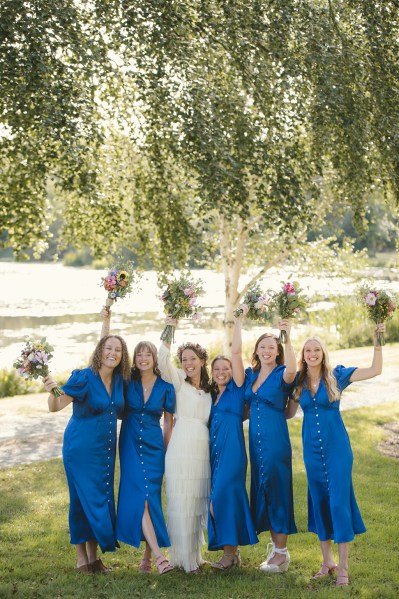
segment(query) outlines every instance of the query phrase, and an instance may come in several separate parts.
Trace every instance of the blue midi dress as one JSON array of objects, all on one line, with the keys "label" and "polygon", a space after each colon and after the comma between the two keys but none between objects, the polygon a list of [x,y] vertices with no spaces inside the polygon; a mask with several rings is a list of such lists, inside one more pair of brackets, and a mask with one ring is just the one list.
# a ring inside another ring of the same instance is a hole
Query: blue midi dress
[{"label": "blue midi dress", "polygon": [[128,387],[126,412],[122,422],[119,445],[120,465],[120,482],[116,526],[116,535],[117,539],[138,548],[141,541],[145,540],[142,529],[142,520],[146,501],[148,501],[148,506],[159,547],[170,547],[161,501],[161,489],[165,466],[165,450],[160,420],[164,411],[174,414],[175,408],[175,392],[173,386],[158,377],[154,384],[148,400],[144,403],[142,384],[140,380],[131,380]]},{"label": "blue midi dress", "polygon": [[293,385],[285,383],[283,377],[286,366],[276,366],[256,392],[252,392],[252,387],[259,374],[259,370],[254,372],[250,368],[246,369],[245,400],[250,406],[249,441],[251,468],[251,479],[250,500],[251,512],[257,533],[272,529],[275,533],[292,534],[297,532],[294,517],[292,473],[292,451],[285,414],[285,409],[288,397]]},{"label": "blue midi dress", "polygon": [[68,483],[70,496],[69,525],[72,544],[78,544],[96,539],[102,551],[115,551],[116,544],[115,527],[114,476],[117,429],[117,417],[122,415],[124,407],[123,378],[117,373],[113,374],[111,397],[107,391],[99,374],[95,374],[89,367],[81,370],[75,370],[63,388],[64,392],[74,398],[73,405],[73,413],[64,433],[63,454],[63,461]]},{"label": "blue midi dress", "polygon": [[243,417],[245,394],[245,386],[238,387],[232,378],[219,399],[218,403],[212,405],[210,419],[211,499],[214,517],[208,510],[208,544],[209,550],[222,550],[225,544],[234,546],[254,544],[258,542],[251,516],[246,488],[247,459],[243,429]]},{"label": "blue midi dress", "polygon": [[[323,382],[321,380],[317,391],[313,397],[309,389],[304,388],[300,398],[300,404],[304,414],[302,433],[304,459],[308,481],[308,529],[318,535],[320,541],[333,540],[337,543],[349,542],[353,540],[355,535],[366,531],[355,497],[352,482],[352,472],[353,456],[349,438],[340,413],[340,401],[330,402]],[[346,368],[340,365],[333,370],[339,390],[342,391],[350,384],[349,380],[355,367]]]}]

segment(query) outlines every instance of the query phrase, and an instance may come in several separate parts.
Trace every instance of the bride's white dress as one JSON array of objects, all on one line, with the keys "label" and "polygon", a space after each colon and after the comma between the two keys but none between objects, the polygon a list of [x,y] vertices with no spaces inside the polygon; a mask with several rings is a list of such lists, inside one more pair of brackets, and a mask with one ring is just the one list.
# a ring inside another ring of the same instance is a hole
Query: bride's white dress
[{"label": "bride's white dress", "polygon": [[176,396],[175,426],[166,452],[165,471],[168,529],[171,545],[169,551],[171,564],[183,568],[187,572],[194,570],[202,563],[201,548],[205,541],[203,531],[206,526],[210,484],[209,435],[208,423],[211,407],[211,394],[203,391],[199,391],[187,382],[184,371],[173,366],[171,362],[169,350],[162,344],[158,356],[158,364],[163,379],[174,385]]}]

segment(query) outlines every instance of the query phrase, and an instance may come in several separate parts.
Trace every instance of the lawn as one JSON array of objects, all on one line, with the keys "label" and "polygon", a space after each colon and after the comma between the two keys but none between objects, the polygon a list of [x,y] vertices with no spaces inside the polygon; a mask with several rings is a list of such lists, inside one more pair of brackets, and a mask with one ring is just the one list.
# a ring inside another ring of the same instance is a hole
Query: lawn
[{"label": "lawn", "polygon": [[[351,587],[335,588],[331,579],[311,580],[311,575],[319,569],[320,559],[317,538],[306,531],[307,521],[306,480],[301,451],[301,422],[298,418],[289,423],[294,455],[294,491],[297,525],[300,532],[290,538],[291,565],[287,574],[271,576],[262,573],[256,568],[264,558],[268,535],[264,532],[257,546],[241,549],[242,567],[226,573],[215,572],[207,565],[198,577],[175,571],[163,577],[138,574],[141,551],[124,546],[115,553],[106,555],[103,561],[113,567],[113,572],[105,576],[86,577],[74,571],[74,549],[69,544],[67,517],[68,497],[62,462],[58,459],[0,471],[0,598],[46,598],[119,599],[140,597],[169,598],[208,597],[215,599],[240,598],[324,598],[334,597],[379,598],[399,598],[398,510],[399,482],[397,459],[381,456],[375,446],[385,435],[379,424],[399,419],[399,403],[347,411],[343,414],[355,454],[354,485],[358,501],[368,532],[359,536],[351,546],[350,563]],[[216,554],[204,552],[205,559],[212,560]]]}]

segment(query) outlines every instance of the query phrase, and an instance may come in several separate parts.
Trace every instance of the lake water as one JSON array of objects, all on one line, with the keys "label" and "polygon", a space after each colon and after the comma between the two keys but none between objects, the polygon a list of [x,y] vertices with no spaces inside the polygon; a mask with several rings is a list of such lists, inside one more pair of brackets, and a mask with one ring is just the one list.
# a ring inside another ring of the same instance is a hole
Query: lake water
[{"label": "lake water", "polygon": [[[45,337],[55,347],[52,372],[61,372],[86,365],[88,358],[99,338],[101,327],[99,313],[107,295],[100,284],[105,272],[100,270],[66,267],[60,264],[48,263],[22,263],[0,262],[0,368],[10,368],[17,357],[27,336],[38,338]],[[139,291],[113,305],[112,332],[123,335],[131,351],[137,342],[144,338],[159,345],[159,336],[163,326],[163,312],[155,272],[145,272]],[[200,302],[204,309],[204,323],[196,326],[188,320],[181,322],[176,336],[177,342],[194,340],[207,346],[223,338],[222,327],[224,299],[224,279],[222,274],[212,271],[193,271],[193,276],[203,280],[206,293]],[[317,292],[350,294],[354,286],[345,279],[317,279]],[[287,273],[275,270],[270,272],[263,288],[279,288],[281,280],[287,279]],[[301,284],[310,295],[316,284],[309,278],[300,278]],[[255,338],[259,332],[259,326],[244,333],[247,338]],[[397,283],[390,288],[399,290]]]}]

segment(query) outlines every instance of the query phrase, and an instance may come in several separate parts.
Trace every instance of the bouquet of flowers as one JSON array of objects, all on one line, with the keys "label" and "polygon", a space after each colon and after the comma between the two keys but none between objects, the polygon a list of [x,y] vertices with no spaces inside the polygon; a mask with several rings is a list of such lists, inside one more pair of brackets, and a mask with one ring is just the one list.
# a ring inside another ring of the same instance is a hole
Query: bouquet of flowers
[{"label": "bouquet of flowers", "polygon": [[[271,310],[272,296],[267,292],[262,292],[259,285],[255,284],[248,290],[243,299],[242,303],[248,306],[249,310],[246,317],[253,321],[263,322],[268,319],[268,314]],[[243,312],[242,308],[238,308],[233,312],[236,317],[240,316]]]},{"label": "bouquet of flowers", "polygon": [[[274,294],[273,299],[273,303],[277,312],[282,319],[290,319],[297,315],[302,310],[306,308],[306,303],[304,297],[299,295],[302,290],[297,282],[283,282],[282,290]],[[280,332],[280,342],[285,343],[287,339],[286,332],[282,329]]]},{"label": "bouquet of flowers", "polygon": [[[384,290],[380,289],[378,290],[366,284],[362,284],[357,290],[358,296],[361,304],[367,308],[368,315],[373,322],[377,324],[381,324],[393,316],[393,312],[397,309],[397,302]],[[380,346],[385,345],[384,333],[378,331],[377,336],[377,345]]]},{"label": "bouquet of flowers", "polygon": [[139,275],[135,271],[133,262],[129,261],[124,262],[121,260],[112,268],[111,268],[106,276],[102,277],[100,285],[104,287],[108,293],[105,306],[109,309],[112,304],[117,301],[118,298],[123,298],[132,291],[133,284],[139,280]]},{"label": "bouquet of flowers", "polygon": [[[188,273],[180,275],[180,278],[174,278],[166,282],[166,288],[161,295],[161,299],[164,304],[164,312],[176,319],[183,317],[190,317],[198,321],[201,319],[202,315],[199,311],[200,306],[197,306],[197,297],[203,294],[202,280],[195,281]],[[166,325],[161,335],[161,340],[170,343],[174,341],[174,334],[175,328],[171,325]]]},{"label": "bouquet of flowers", "polygon": [[[20,375],[29,380],[48,377],[49,371],[48,362],[52,357],[53,348],[44,338],[39,341],[27,341],[25,346],[22,350],[20,357],[16,360],[13,365],[17,370]],[[64,394],[58,386],[52,390],[52,391],[57,398]]]}]

